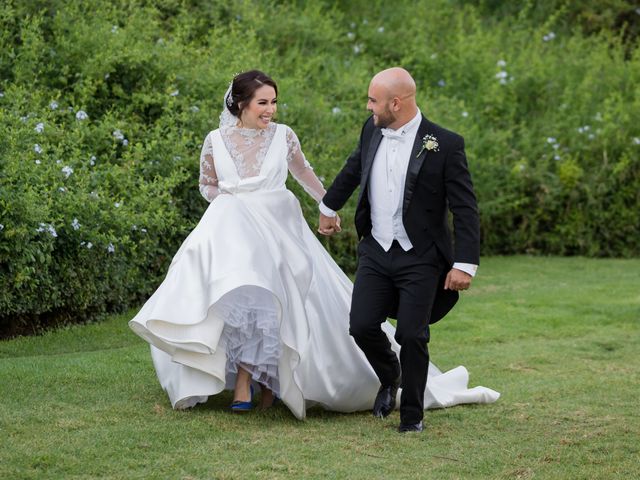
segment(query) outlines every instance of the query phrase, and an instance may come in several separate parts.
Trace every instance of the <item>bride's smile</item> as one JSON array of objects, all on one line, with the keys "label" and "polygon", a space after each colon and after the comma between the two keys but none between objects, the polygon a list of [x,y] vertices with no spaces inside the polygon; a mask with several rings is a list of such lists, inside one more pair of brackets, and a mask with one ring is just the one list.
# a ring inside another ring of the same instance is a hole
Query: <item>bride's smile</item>
[{"label": "bride's smile", "polygon": [[269,85],[264,85],[255,90],[255,94],[248,105],[242,109],[240,120],[241,126],[245,128],[263,129],[267,128],[277,110],[277,101],[275,89]]}]

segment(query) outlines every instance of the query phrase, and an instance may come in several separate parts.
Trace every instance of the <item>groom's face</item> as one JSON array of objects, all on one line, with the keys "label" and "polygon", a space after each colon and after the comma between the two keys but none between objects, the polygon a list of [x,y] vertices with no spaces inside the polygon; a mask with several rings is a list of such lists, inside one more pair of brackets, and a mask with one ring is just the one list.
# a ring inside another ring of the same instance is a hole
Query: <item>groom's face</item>
[{"label": "groom's face", "polygon": [[375,126],[382,128],[388,127],[390,125],[397,119],[391,109],[392,98],[391,100],[386,89],[372,81],[368,91],[368,96],[367,109],[372,113]]}]

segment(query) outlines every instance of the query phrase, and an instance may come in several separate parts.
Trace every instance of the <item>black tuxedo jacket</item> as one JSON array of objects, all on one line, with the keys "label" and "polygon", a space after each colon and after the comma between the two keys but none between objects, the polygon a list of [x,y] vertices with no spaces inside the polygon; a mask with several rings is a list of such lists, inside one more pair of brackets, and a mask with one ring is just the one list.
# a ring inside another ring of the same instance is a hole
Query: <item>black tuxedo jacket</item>
[{"label": "black tuxedo jacket", "polygon": [[[407,171],[402,208],[403,225],[417,254],[422,255],[434,244],[449,265],[458,262],[479,264],[479,213],[464,150],[464,141],[462,137],[431,122],[423,116],[414,143]],[[356,188],[360,186],[355,218],[356,231],[361,239],[371,233],[371,212],[368,196],[369,177],[376,152],[382,138],[381,128],[375,127],[371,116],[363,126],[358,145],[334,180],[323,199],[325,206],[337,211],[341,209]],[[458,298],[457,292],[439,289],[432,313],[432,323],[446,314]],[[424,136],[431,135],[437,139],[439,151],[422,149]],[[455,247],[449,230],[448,211],[452,212],[455,237]]]}]

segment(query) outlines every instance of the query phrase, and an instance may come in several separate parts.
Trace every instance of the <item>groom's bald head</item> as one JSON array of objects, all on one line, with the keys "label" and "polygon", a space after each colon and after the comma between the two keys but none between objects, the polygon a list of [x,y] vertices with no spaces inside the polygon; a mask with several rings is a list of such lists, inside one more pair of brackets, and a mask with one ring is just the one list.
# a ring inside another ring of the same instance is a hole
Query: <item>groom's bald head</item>
[{"label": "groom's bald head", "polygon": [[416,92],[416,84],[410,74],[405,69],[398,67],[393,67],[377,73],[370,82],[367,108],[374,114],[374,122],[378,127],[398,128],[412,119],[417,114],[417,107],[415,98]]},{"label": "groom's bald head", "polygon": [[387,90],[390,97],[397,97],[402,98],[415,97],[416,91],[416,86],[415,82],[408,71],[400,67],[394,67],[382,71],[376,74],[371,80],[371,84],[376,84]]}]

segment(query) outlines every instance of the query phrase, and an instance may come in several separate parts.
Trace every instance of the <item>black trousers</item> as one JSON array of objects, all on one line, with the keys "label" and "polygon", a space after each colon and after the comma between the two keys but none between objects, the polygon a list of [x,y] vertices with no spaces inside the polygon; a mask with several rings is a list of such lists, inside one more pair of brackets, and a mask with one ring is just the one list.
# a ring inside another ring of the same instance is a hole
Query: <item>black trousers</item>
[{"label": "black trousers", "polygon": [[[350,333],[369,361],[383,386],[392,385],[401,373],[402,390],[400,409],[401,423],[416,423],[422,420],[424,413],[424,394],[427,378],[429,359],[428,347],[429,335],[429,319],[440,276],[446,267],[446,263],[434,245],[419,257],[412,248],[406,253],[395,240],[389,251],[385,251],[370,234],[362,240],[358,247],[359,258],[352,299],[350,318]],[[401,347],[399,363],[386,335],[381,329],[381,324],[386,320],[391,306],[397,302],[398,307],[395,339]]]}]

